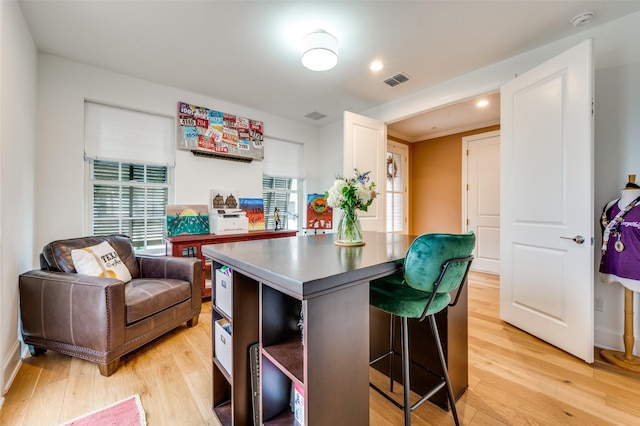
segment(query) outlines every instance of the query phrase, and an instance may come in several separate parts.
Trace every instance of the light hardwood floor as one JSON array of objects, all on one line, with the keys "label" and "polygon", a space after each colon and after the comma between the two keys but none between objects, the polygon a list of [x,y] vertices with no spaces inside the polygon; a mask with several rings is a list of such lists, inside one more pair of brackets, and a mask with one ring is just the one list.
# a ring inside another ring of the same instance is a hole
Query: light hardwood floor
[{"label": "light hardwood floor", "polygon": [[[469,285],[469,388],[457,404],[461,422],[466,425],[640,425],[640,375],[627,372],[598,360],[591,366],[499,320],[499,283],[497,277],[472,272]],[[136,393],[140,395],[150,426],[171,425],[218,425],[211,412],[211,304],[205,302],[198,327],[189,329],[182,327],[126,357],[117,373],[108,378],[101,377],[95,364],[50,352],[37,358],[27,357],[5,399],[4,405],[0,412],[0,425],[23,425],[34,426],[57,425],[67,420],[98,409]],[[402,425],[402,412],[374,391],[370,390],[370,410],[371,426]],[[413,413],[412,420],[415,426],[454,424],[451,415],[426,402]],[[371,381],[382,380],[378,372],[371,370]],[[401,399],[402,386],[396,386],[396,392]]]}]

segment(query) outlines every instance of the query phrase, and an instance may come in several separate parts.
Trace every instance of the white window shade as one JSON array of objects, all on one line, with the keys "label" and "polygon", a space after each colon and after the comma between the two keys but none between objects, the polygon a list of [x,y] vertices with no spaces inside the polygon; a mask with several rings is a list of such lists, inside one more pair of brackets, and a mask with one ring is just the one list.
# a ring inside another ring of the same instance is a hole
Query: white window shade
[{"label": "white window shade", "polygon": [[304,172],[305,168],[303,162],[303,145],[298,143],[285,141],[277,139],[264,138],[264,147],[263,174],[269,176],[293,178],[304,178]]},{"label": "white window shade", "polygon": [[175,129],[174,118],[90,102],[85,102],[85,125],[84,130],[85,152],[85,158],[97,160],[135,162],[139,163],[175,166]]}]

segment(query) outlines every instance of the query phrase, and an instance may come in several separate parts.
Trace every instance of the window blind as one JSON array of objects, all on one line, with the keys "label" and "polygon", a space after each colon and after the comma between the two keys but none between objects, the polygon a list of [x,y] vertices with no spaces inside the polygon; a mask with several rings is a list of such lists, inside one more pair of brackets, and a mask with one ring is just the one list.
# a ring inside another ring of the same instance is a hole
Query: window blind
[{"label": "window blind", "polygon": [[92,164],[91,182],[92,186],[92,235],[105,235],[123,233],[131,237],[136,249],[163,245],[162,237],[165,233],[165,207],[168,203],[169,183],[168,168],[164,166],[156,166],[128,163],[109,162],[94,160]]},{"label": "window blind", "polygon": [[281,224],[279,225],[285,229],[298,229],[298,218],[300,214],[299,204],[298,180],[293,178],[287,178],[263,176],[263,204],[265,215],[265,221],[266,229],[274,229],[275,225],[274,216],[274,209],[279,208]]},{"label": "window blind", "polygon": [[263,175],[292,178],[304,178],[304,172],[305,168],[303,162],[303,145],[299,143],[286,141],[277,139],[265,138],[264,145],[265,153],[263,163]]},{"label": "window blind", "polygon": [[85,102],[85,125],[84,129],[85,159],[113,161],[120,161],[171,166],[175,166],[175,131],[174,118],[91,102]]}]

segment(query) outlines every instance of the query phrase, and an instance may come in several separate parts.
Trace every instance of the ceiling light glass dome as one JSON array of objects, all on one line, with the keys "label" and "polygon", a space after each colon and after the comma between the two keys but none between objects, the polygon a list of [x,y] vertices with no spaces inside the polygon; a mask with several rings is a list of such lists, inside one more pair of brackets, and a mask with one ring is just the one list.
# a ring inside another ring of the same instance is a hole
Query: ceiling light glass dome
[{"label": "ceiling light glass dome", "polygon": [[314,71],[325,71],[331,69],[337,64],[338,58],[338,41],[334,36],[322,30],[317,30],[306,35],[303,39],[303,44],[301,58],[303,65],[307,68]]}]

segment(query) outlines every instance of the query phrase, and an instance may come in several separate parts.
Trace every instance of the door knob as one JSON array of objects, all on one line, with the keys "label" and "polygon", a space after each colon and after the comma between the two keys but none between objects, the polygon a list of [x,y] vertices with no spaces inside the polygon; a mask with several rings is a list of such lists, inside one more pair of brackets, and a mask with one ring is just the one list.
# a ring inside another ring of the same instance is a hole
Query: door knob
[{"label": "door knob", "polygon": [[583,236],[579,235],[577,235],[573,237],[559,237],[563,239],[568,239],[573,241],[577,244],[583,244],[585,240]]}]

